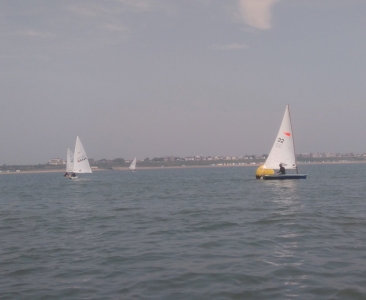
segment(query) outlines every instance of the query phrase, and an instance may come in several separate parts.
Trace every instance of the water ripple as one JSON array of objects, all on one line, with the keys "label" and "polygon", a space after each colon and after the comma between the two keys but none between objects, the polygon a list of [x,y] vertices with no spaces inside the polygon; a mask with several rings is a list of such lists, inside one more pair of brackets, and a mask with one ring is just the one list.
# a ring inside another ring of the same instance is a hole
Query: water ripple
[{"label": "water ripple", "polygon": [[366,172],[361,165],[303,166],[309,174],[308,180],[277,182],[267,182],[253,179],[255,168],[216,168],[140,170],[133,174],[129,172],[100,172],[82,177],[78,181],[66,180],[59,174],[21,174],[1,176],[0,221],[1,244],[0,253],[0,299],[214,299],[366,299],[366,207],[365,203],[366,189],[363,180]]}]

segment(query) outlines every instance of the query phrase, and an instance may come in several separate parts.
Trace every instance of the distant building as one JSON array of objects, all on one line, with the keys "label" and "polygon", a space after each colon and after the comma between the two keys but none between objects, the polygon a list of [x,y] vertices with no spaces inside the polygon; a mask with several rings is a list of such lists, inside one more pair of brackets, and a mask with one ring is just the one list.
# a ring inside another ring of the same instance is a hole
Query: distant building
[{"label": "distant building", "polygon": [[53,165],[60,165],[64,164],[64,160],[60,158],[53,158],[49,160],[48,164]]},{"label": "distant building", "polygon": [[346,153],[341,156],[343,157],[354,157],[354,154],[352,153]]},{"label": "distant building", "polygon": [[163,158],[165,162],[171,161],[169,162],[174,162],[174,156],[166,156]]}]

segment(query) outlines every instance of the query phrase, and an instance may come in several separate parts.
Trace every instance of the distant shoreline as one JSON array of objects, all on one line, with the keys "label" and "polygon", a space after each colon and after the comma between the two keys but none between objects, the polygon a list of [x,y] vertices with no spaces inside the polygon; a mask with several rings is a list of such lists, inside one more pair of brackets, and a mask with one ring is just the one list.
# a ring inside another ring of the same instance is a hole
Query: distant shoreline
[{"label": "distant shoreline", "polygon": [[[137,165],[137,170],[147,170],[170,169],[175,169],[198,168],[220,168],[225,167],[223,168],[234,167],[257,167],[263,164],[256,164],[234,165],[199,165],[177,166],[163,166],[157,167],[159,166],[149,167],[138,167]],[[51,169],[49,170],[33,170],[4,172],[0,172],[0,175],[21,174],[30,174],[53,173],[65,173],[65,170],[55,169]],[[320,165],[343,164],[362,164],[366,163],[366,161],[346,161],[342,162],[312,162],[306,163],[301,162],[297,165]],[[93,172],[114,171],[130,171],[128,167],[117,167],[110,169],[93,169]]]}]

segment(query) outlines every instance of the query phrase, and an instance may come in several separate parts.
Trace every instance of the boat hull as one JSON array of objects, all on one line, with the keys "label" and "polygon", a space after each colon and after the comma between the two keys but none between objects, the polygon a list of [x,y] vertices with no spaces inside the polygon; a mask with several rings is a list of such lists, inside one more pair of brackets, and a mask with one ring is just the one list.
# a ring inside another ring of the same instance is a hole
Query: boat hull
[{"label": "boat hull", "polygon": [[307,175],[308,174],[277,174],[273,175],[266,175],[262,177],[262,179],[267,180],[287,180],[292,179],[290,180],[297,179],[306,179]]}]

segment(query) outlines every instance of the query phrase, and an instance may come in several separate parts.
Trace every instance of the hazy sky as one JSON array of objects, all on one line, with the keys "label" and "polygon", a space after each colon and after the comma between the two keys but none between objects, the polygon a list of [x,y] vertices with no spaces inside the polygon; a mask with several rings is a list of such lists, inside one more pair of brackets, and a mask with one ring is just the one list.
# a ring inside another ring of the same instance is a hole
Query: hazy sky
[{"label": "hazy sky", "polygon": [[287,102],[290,106],[297,152],[366,152],[366,0],[73,0],[5,0],[0,2],[0,164],[28,164],[44,163],[54,157],[66,158],[66,147],[74,148],[76,136],[80,137],[89,158],[102,159],[166,156],[266,154],[270,151],[279,127]]}]

